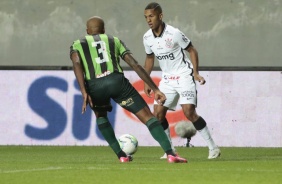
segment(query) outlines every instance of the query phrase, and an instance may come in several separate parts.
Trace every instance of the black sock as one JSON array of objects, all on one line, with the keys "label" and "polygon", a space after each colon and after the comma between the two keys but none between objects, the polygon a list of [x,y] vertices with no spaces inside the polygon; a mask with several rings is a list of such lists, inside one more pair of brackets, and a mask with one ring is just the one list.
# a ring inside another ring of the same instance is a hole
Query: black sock
[{"label": "black sock", "polygon": [[193,123],[193,124],[196,130],[202,130],[205,126],[206,128],[206,123],[204,119],[201,117],[200,117],[194,122]]}]

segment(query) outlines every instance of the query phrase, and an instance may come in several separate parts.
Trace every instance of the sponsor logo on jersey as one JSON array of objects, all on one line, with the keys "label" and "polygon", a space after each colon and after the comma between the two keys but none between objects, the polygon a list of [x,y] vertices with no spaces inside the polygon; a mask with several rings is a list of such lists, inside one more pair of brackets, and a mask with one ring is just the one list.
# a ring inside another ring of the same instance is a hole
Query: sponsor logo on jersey
[{"label": "sponsor logo on jersey", "polygon": [[164,79],[169,80],[177,80],[181,77],[180,76],[176,76],[164,75]]},{"label": "sponsor logo on jersey", "polygon": [[129,106],[133,104],[134,104],[134,102],[132,98],[128,98],[130,99],[125,100],[118,104],[123,107],[125,106]]},{"label": "sponsor logo on jersey", "polygon": [[166,55],[162,55],[160,56],[161,55],[155,57],[159,60],[166,60],[171,59],[169,60],[174,60],[175,58],[173,53],[171,53]]},{"label": "sponsor logo on jersey", "polygon": [[187,97],[187,99],[190,99],[195,97],[194,91],[185,91],[181,93],[182,98],[183,97]]},{"label": "sponsor logo on jersey", "polygon": [[109,71],[105,71],[104,73],[97,75],[96,74],[96,78],[99,78],[104,77],[112,73]]}]

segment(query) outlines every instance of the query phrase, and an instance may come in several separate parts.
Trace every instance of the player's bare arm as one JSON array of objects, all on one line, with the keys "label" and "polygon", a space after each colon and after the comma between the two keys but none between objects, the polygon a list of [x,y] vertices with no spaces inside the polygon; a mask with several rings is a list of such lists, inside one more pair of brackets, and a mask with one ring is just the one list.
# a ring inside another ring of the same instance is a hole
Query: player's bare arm
[{"label": "player's bare arm", "polygon": [[[151,55],[147,55],[145,60],[145,64],[144,67],[146,72],[150,75],[152,70],[153,70],[154,62],[155,55],[153,54],[149,54]],[[144,84],[144,91],[146,95],[150,98],[151,98],[151,94],[152,90],[145,82]]]},{"label": "player's bare arm", "polygon": [[152,70],[153,70],[154,62],[155,55],[153,54],[147,54],[146,56],[144,68],[146,72],[150,75]]},{"label": "player's bare arm", "polygon": [[159,89],[153,81],[149,75],[141,65],[133,58],[131,54],[126,54],[124,57],[125,62],[132,68],[145,83],[154,91],[155,100],[159,102],[160,106],[161,105],[165,102],[166,98],[165,96]]},{"label": "player's bare arm", "polygon": [[79,56],[77,52],[73,52],[71,55],[71,59],[73,64],[73,69],[77,80],[79,84],[80,88],[83,98],[82,112],[83,114],[86,110],[86,107],[88,103],[89,103],[92,108],[93,106],[92,101],[90,96],[87,94],[85,86],[84,76],[83,67],[80,60]]},{"label": "player's bare arm", "polygon": [[124,57],[125,62],[127,62],[127,63],[138,75],[142,80],[148,84],[153,91],[155,91],[159,90],[155,83],[154,83],[149,75],[141,65],[139,65],[139,63],[133,58],[131,54],[126,54]]},{"label": "player's bare arm", "polygon": [[186,50],[188,52],[189,52],[191,63],[192,61],[193,69],[193,73],[195,80],[199,82],[201,86],[202,85],[205,84],[206,81],[205,80],[199,73],[199,62],[198,53],[195,47],[191,44]]}]

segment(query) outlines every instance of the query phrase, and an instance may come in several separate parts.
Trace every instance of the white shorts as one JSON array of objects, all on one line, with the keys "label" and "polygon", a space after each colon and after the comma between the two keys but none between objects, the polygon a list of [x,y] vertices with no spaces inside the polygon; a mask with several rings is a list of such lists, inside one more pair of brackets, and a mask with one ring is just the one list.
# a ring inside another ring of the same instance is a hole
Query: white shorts
[{"label": "white shorts", "polygon": [[[168,108],[170,110],[175,110],[177,105],[177,103],[182,104],[193,104],[197,107],[197,94],[196,85],[193,76],[189,75],[174,76],[170,75],[164,75],[161,80],[159,84],[159,88],[161,92],[163,92],[166,96],[167,100],[165,101],[164,106]],[[156,100],[153,104],[157,104]]]}]

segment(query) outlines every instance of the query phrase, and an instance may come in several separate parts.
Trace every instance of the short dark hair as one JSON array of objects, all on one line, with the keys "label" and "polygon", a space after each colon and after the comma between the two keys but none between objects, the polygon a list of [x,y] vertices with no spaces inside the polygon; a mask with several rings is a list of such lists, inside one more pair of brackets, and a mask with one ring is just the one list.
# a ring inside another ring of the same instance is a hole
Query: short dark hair
[{"label": "short dark hair", "polygon": [[162,9],[160,5],[159,4],[155,2],[152,2],[148,4],[145,8],[145,10],[152,9],[155,11],[159,12],[157,13],[162,13]]}]

